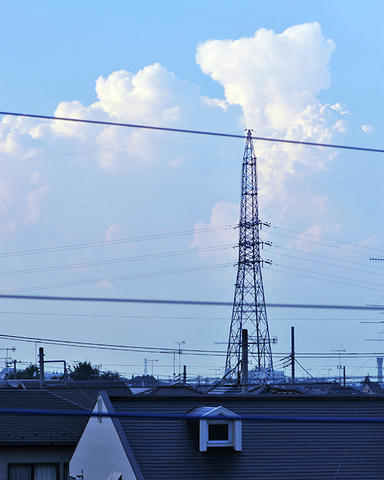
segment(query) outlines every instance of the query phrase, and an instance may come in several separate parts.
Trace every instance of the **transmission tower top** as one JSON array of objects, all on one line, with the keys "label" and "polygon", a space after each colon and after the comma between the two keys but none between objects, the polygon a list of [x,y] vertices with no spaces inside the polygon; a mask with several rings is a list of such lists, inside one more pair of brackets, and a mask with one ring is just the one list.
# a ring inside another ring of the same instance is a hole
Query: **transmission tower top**
[{"label": "transmission tower top", "polygon": [[258,193],[257,162],[252,139],[252,131],[248,129],[242,165],[241,194],[237,273],[226,361],[226,372],[227,376],[239,381],[242,369],[241,361],[242,357],[242,329],[248,329],[248,342],[249,382],[257,381],[271,376],[273,369],[271,346],[265,301],[262,273],[263,263],[271,263],[262,259],[260,251],[262,244],[271,244],[260,240],[260,227],[269,225],[260,221],[258,207]]}]

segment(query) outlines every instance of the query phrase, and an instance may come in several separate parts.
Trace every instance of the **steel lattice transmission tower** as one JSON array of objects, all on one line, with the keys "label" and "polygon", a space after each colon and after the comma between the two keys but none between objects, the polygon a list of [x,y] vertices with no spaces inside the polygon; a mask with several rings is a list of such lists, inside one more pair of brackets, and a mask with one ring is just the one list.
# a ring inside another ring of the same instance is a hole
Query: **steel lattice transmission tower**
[{"label": "steel lattice transmission tower", "polygon": [[266,309],[262,275],[262,269],[263,261],[260,252],[263,243],[260,239],[260,229],[264,224],[259,220],[258,205],[257,160],[254,150],[252,138],[252,131],[248,129],[242,167],[241,204],[239,230],[239,249],[237,278],[236,280],[231,323],[226,361],[226,371],[228,376],[240,380],[242,351],[241,341],[242,337],[242,329],[248,329],[248,353],[249,371],[255,370],[268,376],[273,372],[273,364],[269,330]]}]

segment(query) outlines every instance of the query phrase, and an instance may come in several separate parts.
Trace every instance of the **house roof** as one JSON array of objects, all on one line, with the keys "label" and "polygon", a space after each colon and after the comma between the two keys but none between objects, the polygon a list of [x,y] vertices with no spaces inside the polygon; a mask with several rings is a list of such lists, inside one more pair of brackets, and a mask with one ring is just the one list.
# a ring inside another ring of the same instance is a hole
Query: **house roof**
[{"label": "house roof", "polygon": [[[384,478],[384,463],[382,457],[384,442],[384,424],[354,423],[281,423],[264,421],[252,422],[243,421],[243,452],[236,452],[230,448],[208,448],[207,452],[199,452],[198,422],[177,419],[129,418],[125,417],[118,420],[119,428],[123,433],[145,480],[160,479],[228,479],[309,480],[323,480],[333,478],[340,480],[364,480]],[[198,396],[160,397],[144,396],[110,397],[112,407],[117,411],[138,412],[153,412],[186,414],[196,408],[221,406],[239,415],[254,414],[295,416],[384,417],[384,398],[361,396],[283,396]]]},{"label": "house roof", "polygon": [[137,395],[145,395],[166,396],[199,396],[203,394],[194,387],[187,384],[183,384],[177,383],[179,384],[165,385],[160,385],[146,390]]},{"label": "house roof", "polygon": [[[71,402],[80,408],[91,409],[95,402],[100,391],[106,391],[110,394],[115,396],[122,395],[131,395],[131,390],[123,380],[70,380],[65,382],[61,381],[46,381],[44,390],[49,391],[58,397]],[[0,391],[7,390],[16,390],[16,389],[40,391],[40,382],[36,380],[11,380],[0,385]]]},{"label": "house roof", "polygon": [[108,394],[116,396],[127,396],[132,394],[130,388],[122,381],[73,381],[66,384],[47,384],[46,389],[55,395],[73,403],[73,404],[86,409],[92,409],[98,396],[101,391],[106,391]]},{"label": "house roof", "polygon": [[[55,444],[58,445],[75,445],[79,439],[86,423],[87,419],[85,417],[29,415],[1,415],[0,420],[0,445],[30,444],[39,445]],[[79,407],[44,390],[31,391],[25,390],[0,390],[0,408],[15,409],[35,409],[64,410],[78,410]]]}]

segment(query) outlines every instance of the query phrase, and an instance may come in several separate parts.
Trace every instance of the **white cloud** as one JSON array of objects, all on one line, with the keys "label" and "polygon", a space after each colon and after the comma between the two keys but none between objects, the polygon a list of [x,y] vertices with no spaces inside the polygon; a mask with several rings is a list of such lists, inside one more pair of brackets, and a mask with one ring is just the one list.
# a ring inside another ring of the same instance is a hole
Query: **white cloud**
[{"label": "white cloud", "polygon": [[125,227],[118,224],[111,224],[107,229],[105,233],[105,241],[121,240],[125,236],[128,229]]},{"label": "white cloud", "polygon": [[367,134],[370,134],[374,132],[374,128],[373,126],[368,124],[365,124],[361,126],[362,131]]},{"label": "white cloud", "polygon": [[41,212],[41,205],[44,198],[50,190],[50,185],[45,185],[34,190],[28,194],[27,199],[27,211],[25,219],[27,223],[35,223],[39,219]]},{"label": "white cloud", "polygon": [[[217,99],[208,99],[202,96],[198,86],[179,79],[159,63],[144,67],[135,74],[124,70],[113,72],[107,78],[99,77],[96,81],[96,92],[98,100],[87,107],[78,101],[60,103],[55,112],[56,116],[71,117],[160,126],[178,126],[200,128],[218,115],[222,115],[225,102]],[[167,157],[167,164],[171,166],[178,165],[182,157],[181,151],[174,142],[172,150],[162,144],[169,140],[169,134],[145,130],[110,127],[97,127],[84,124],[74,124],[63,122],[56,122],[51,124],[54,136],[63,137],[85,143],[90,143],[99,150],[96,154],[100,165],[104,168],[112,171],[120,167],[128,167],[139,168],[152,166]],[[115,150],[112,146],[125,146],[125,149]],[[139,148],[152,145],[152,148]]]},{"label": "white cloud", "polygon": [[[239,222],[239,205],[235,203],[220,201],[213,208],[209,223],[199,222],[195,225],[194,238],[191,247],[198,247],[200,257],[206,258],[212,255],[217,255],[217,252],[209,249],[219,246],[228,245],[233,245],[237,244],[238,231],[233,227]],[[233,259],[236,254],[235,249],[224,250],[223,255]]]},{"label": "white cloud", "polygon": [[[335,224],[331,225],[329,224],[316,224],[311,226],[303,232],[299,234],[295,240],[289,244],[294,246],[300,250],[307,253],[311,252],[318,249],[322,247],[321,243],[327,242],[324,238],[322,239],[317,237],[326,237],[330,232],[334,236],[341,231],[341,224]],[[316,245],[316,241],[320,242],[320,246]]]},{"label": "white cloud", "polygon": [[[312,141],[327,142],[346,131],[347,110],[340,102],[323,105],[317,96],[330,85],[329,60],[335,47],[333,41],[324,37],[318,22],[294,26],[279,34],[267,29],[259,29],[253,37],[234,40],[214,40],[198,45],[197,60],[202,70],[224,87],[224,98],[208,98],[202,95],[198,86],[178,78],[159,63],[148,65],[137,72],[119,70],[96,80],[95,88],[97,100],[88,106],[78,100],[59,102],[55,112],[57,116],[84,118],[141,124],[229,131],[242,128],[241,122],[254,129],[255,135]],[[88,151],[93,153],[77,157],[84,162],[97,162],[102,169],[111,172],[147,169],[160,164],[169,168],[182,167],[186,159],[193,158],[193,145],[186,149],[183,137],[159,132],[65,122],[42,122],[28,119],[4,117],[0,126],[0,151],[15,159],[43,155],[48,151]],[[285,189],[288,181],[306,174],[315,169],[324,169],[335,154],[307,147],[255,142],[259,164],[259,182],[262,203],[284,200],[285,208],[289,208],[290,196]],[[30,194],[28,221],[34,221],[39,217],[38,199],[41,194],[38,189]],[[220,214],[220,201],[213,210],[211,222]],[[119,235],[117,231],[111,230],[107,235]],[[32,169],[27,174],[37,178]]]},{"label": "white cloud", "polygon": [[[335,48],[334,42],[323,37],[319,23],[307,23],[291,27],[279,34],[271,30],[263,29],[258,30],[253,37],[230,40],[212,40],[199,45],[196,57],[202,70],[223,86],[227,104],[242,106],[244,125],[248,128],[253,128],[255,136],[268,136],[291,140],[328,143],[335,135],[346,133],[347,125],[343,117],[348,113],[344,106],[339,103],[323,105],[318,98],[319,93],[330,86],[330,75],[328,63]],[[334,153],[285,144],[272,144],[264,142],[255,142],[255,149],[259,159],[260,183],[263,187],[261,191],[265,201],[285,196],[284,188],[287,178],[302,171],[302,167],[313,169],[323,169],[333,157]]]},{"label": "white cloud", "polygon": [[197,50],[197,61],[203,71],[222,84],[224,88],[226,101],[230,104],[238,104],[243,107],[245,124],[259,130],[283,131],[287,129],[294,116],[310,104],[317,103],[317,96],[321,90],[328,88],[330,84],[330,77],[328,63],[335,46],[334,41],[324,38],[319,23],[309,23],[289,28],[280,34],[276,34],[273,30],[259,29],[253,37],[234,40],[213,40],[200,44]]}]

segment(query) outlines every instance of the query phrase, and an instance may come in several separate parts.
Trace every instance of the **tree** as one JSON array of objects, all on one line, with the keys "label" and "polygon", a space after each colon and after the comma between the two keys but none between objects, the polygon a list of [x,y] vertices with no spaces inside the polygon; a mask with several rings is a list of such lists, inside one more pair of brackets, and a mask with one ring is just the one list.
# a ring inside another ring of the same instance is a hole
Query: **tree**
[{"label": "tree", "polygon": [[84,361],[86,362],[78,362],[70,374],[70,377],[75,380],[94,380],[100,378],[100,370],[97,368],[92,366],[90,362]]},{"label": "tree", "polygon": [[75,366],[70,374],[70,377],[75,380],[95,380],[99,379],[108,380],[117,380],[121,378],[120,374],[117,372],[109,371],[101,372],[97,367],[93,367],[90,362],[78,362],[76,366]]},{"label": "tree", "polygon": [[[39,375],[39,370],[37,366],[32,364],[29,365],[29,366],[24,369],[16,371],[16,379],[33,379],[38,377]],[[14,373],[11,373],[7,375],[9,379],[13,379],[15,378]]]},{"label": "tree", "polygon": [[107,370],[109,371],[102,372],[100,375],[100,379],[109,380],[119,380],[121,377],[122,376],[118,373],[120,372],[113,371]]}]

